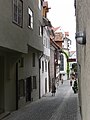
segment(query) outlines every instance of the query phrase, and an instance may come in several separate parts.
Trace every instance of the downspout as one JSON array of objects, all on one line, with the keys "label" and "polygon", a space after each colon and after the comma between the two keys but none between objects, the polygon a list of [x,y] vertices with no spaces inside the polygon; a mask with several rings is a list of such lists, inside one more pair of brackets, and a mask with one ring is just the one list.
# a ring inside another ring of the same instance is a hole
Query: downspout
[{"label": "downspout", "polygon": [[44,55],[43,52],[42,52],[39,58],[39,100],[41,97],[40,92],[41,94],[41,90],[40,87],[41,89],[40,77],[40,73],[41,63],[41,59],[43,56]]},{"label": "downspout", "polygon": [[18,63],[16,63],[16,110],[18,110]]}]

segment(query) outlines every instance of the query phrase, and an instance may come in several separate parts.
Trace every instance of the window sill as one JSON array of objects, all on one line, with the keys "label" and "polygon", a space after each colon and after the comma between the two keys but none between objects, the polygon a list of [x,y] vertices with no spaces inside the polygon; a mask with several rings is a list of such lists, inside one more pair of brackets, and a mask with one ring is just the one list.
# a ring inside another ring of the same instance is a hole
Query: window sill
[{"label": "window sill", "polygon": [[21,28],[23,28],[23,25],[20,25],[14,21],[11,22]]},{"label": "window sill", "polygon": [[29,26],[28,27],[28,28],[32,30],[34,29]]}]

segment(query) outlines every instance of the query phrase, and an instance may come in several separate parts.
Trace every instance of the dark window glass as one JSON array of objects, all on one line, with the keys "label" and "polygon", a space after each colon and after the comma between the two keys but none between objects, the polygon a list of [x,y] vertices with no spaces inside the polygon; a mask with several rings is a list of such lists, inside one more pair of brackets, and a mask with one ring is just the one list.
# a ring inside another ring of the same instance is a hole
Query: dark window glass
[{"label": "dark window glass", "polygon": [[23,4],[22,0],[13,0],[13,22],[14,22],[20,26],[22,27],[23,19]]},{"label": "dark window glass", "polygon": [[33,76],[33,89],[37,89],[37,87],[36,76]]},{"label": "dark window glass", "polygon": [[44,61],[42,61],[42,72],[44,72]]},{"label": "dark window glass", "polygon": [[22,14],[23,8],[22,10],[23,7],[22,2],[19,0],[18,3],[18,23],[21,27],[22,25]]},{"label": "dark window glass", "polygon": [[17,23],[17,0],[14,0],[14,4],[13,2],[14,6],[13,4],[14,8],[14,19]]},{"label": "dark window glass", "polygon": [[62,55],[60,55],[61,64],[60,65],[60,70],[63,71],[64,69],[64,56]]},{"label": "dark window glass", "polygon": [[47,73],[47,61],[45,61],[45,70]]},{"label": "dark window glass", "polygon": [[29,25],[31,28],[31,17],[29,13]]}]

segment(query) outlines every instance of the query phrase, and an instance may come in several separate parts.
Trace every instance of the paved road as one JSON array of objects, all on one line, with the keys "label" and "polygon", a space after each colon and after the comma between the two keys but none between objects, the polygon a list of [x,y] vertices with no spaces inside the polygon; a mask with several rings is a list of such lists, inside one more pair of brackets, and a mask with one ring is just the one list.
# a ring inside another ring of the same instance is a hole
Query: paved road
[{"label": "paved road", "polygon": [[56,95],[54,96],[51,95],[51,93],[49,93],[44,97],[35,102],[33,102],[21,109],[12,113],[7,117],[2,120],[80,120],[78,100],[78,94],[74,94],[70,86],[69,85],[69,81],[64,81],[64,84],[59,86],[57,89]]}]

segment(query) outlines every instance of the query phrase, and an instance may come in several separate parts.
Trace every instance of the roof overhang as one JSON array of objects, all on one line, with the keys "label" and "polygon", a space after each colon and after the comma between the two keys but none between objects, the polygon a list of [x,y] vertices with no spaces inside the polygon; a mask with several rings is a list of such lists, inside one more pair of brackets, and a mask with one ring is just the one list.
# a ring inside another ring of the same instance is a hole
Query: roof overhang
[{"label": "roof overhang", "polygon": [[47,18],[43,17],[43,24],[44,28],[46,26],[52,27],[51,23]]}]

